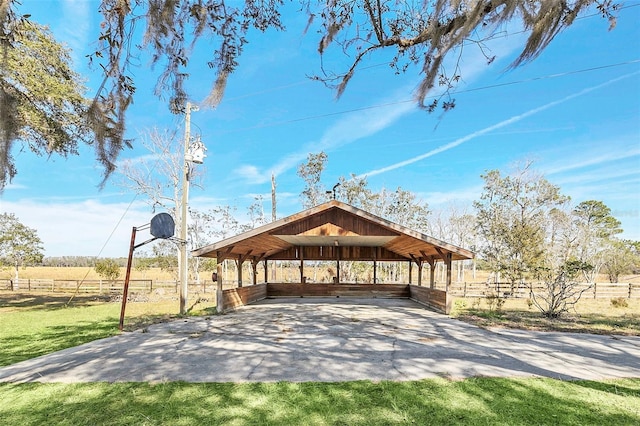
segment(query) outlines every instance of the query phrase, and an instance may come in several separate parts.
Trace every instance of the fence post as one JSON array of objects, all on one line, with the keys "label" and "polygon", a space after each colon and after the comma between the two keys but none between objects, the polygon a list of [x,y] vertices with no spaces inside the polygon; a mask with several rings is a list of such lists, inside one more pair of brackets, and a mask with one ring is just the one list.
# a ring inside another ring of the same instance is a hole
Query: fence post
[{"label": "fence post", "polygon": [[466,297],[467,288],[467,284],[465,280],[464,284],[463,297]]},{"label": "fence post", "polygon": [[630,282],[628,285],[628,296],[629,300],[631,298],[632,290],[632,285]]},{"label": "fence post", "polygon": [[594,282],[594,294],[593,298],[596,299],[597,295],[597,283]]}]

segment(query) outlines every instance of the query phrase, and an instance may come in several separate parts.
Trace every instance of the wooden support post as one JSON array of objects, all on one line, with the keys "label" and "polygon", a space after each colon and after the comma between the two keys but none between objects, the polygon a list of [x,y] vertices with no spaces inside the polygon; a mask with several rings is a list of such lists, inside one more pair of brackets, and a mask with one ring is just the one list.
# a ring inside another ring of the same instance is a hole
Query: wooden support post
[{"label": "wooden support post", "polygon": [[340,247],[338,246],[335,247],[336,251],[336,276],[335,283],[338,284],[340,283]]},{"label": "wooden support post", "polygon": [[264,282],[267,283],[268,281],[268,263],[267,259],[265,259],[263,260],[264,272]]},{"label": "wooden support post", "polygon": [[418,265],[418,286],[422,286],[422,266],[423,262],[420,260],[417,265]]},{"label": "wooden support post", "polygon": [[377,284],[377,262],[375,258],[374,257],[373,264],[373,283],[376,284]]},{"label": "wooden support post", "polygon": [[237,262],[237,283],[238,287],[242,287],[242,269],[244,261],[242,258],[242,256],[239,256]]},{"label": "wooden support post", "polygon": [[253,274],[253,285],[256,285],[257,283],[257,261],[253,261],[251,262]]},{"label": "wooden support post", "polygon": [[305,283],[304,272],[304,246],[300,246],[299,249],[300,265],[299,270],[300,268],[300,283],[303,284]]},{"label": "wooden support post", "polygon": [[435,271],[436,263],[434,258],[430,256],[429,256],[425,258],[426,260],[430,266],[430,287],[432,290],[435,286]]},{"label": "wooden support post", "polygon": [[218,264],[216,269],[217,273],[216,272],[217,277],[216,286],[216,309],[219,314],[223,313],[223,307],[224,303],[222,285],[223,280],[222,273],[222,265]]},{"label": "wooden support post", "polygon": [[409,274],[408,283],[411,284],[412,284],[412,263],[413,263],[410,259],[409,264]]},{"label": "wooden support post", "polygon": [[447,293],[449,292],[452,280],[452,253],[451,252],[447,253],[446,253],[445,257],[446,271],[446,289]]}]

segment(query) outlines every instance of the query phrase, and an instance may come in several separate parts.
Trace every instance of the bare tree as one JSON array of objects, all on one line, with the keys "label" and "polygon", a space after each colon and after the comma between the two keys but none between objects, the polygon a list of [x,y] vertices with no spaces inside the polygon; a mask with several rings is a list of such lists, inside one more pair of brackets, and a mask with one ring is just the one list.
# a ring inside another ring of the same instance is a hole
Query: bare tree
[{"label": "bare tree", "polygon": [[[122,178],[119,182],[120,186],[140,195],[144,196],[143,200],[150,205],[154,213],[157,209],[165,210],[175,218],[180,218],[181,204],[182,179],[184,172],[184,140],[177,137],[176,131],[160,130],[155,128],[150,130],[141,138],[143,146],[148,150],[149,154],[142,157],[123,161],[118,173]],[[200,187],[202,172],[200,168],[191,167],[189,185]],[[176,235],[180,235],[181,220],[176,220]],[[179,259],[179,248],[177,244],[173,244],[176,255]],[[186,243],[193,249],[195,241],[192,239]],[[163,246],[162,253],[166,254],[168,247]]]},{"label": "bare tree", "polygon": [[558,270],[540,268],[538,276],[542,279],[542,290],[535,290],[531,283],[531,300],[544,316],[551,318],[556,318],[567,312],[570,308],[576,305],[584,293],[592,287],[590,286],[585,286],[578,283],[576,279],[583,270],[589,270],[591,266],[579,261],[568,261]]}]

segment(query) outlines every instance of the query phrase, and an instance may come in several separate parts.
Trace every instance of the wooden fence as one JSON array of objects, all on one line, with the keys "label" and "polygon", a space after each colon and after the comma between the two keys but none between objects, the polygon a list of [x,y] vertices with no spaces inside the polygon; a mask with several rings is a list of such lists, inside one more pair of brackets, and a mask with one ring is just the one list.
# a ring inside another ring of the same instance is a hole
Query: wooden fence
[{"label": "wooden fence", "polygon": [[[110,281],[106,280],[64,280],[42,279],[21,279],[17,282],[9,279],[0,279],[0,290],[47,292],[74,292],[100,294],[123,293],[123,280]],[[450,296],[465,297],[485,297],[489,295],[495,295],[505,298],[529,298],[532,290],[529,284],[521,284],[513,286],[509,283],[465,282],[451,283],[449,292]],[[640,298],[640,283],[599,283],[591,284],[581,283],[578,288],[586,289],[582,297],[598,299],[625,298]],[[158,291],[179,294],[179,283],[175,281],[144,279],[130,280],[129,292],[149,292]],[[189,282],[189,292],[216,293],[216,284],[210,280],[204,280],[200,282]],[[236,281],[224,281],[223,289],[237,288]],[[534,282],[533,287],[534,292],[542,291],[542,285]],[[435,289],[444,290],[444,283],[436,283]],[[384,284],[375,284],[376,290],[384,291]],[[345,283],[337,286],[350,286]]]},{"label": "wooden fence", "polygon": [[[504,298],[529,298],[532,291],[536,293],[544,292],[544,287],[542,283],[524,284],[520,284],[513,286],[509,283],[490,283],[482,282],[468,283],[452,283],[448,292],[453,296],[464,297],[485,297],[489,295],[495,295]],[[581,283],[577,285],[577,289],[585,290],[581,297],[585,298],[601,299],[622,298],[640,298],[640,283]],[[439,284],[435,287],[439,289],[444,289],[444,284]]]},{"label": "wooden fence", "polygon": [[[43,292],[75,292],[95,294],[123,293],[124,280],[117,280],[113,281],[105,280],[71,280],[37,279],[20,279],[17,283],[16,280],[0,279],[0,290],[28,291]],[[179,283],[175,281],[144,279],[130,280],[128,292],[149,292],[158,291],[177,294],[179,291]],[[210,280],[204,280],[199,283],[195,282],[189,282],[189,291],[194,291],[210,293],[215,293],[216,290],[215,283]],[[224,288],[230,288],[235,287],[235,283],[225,283]]]}]

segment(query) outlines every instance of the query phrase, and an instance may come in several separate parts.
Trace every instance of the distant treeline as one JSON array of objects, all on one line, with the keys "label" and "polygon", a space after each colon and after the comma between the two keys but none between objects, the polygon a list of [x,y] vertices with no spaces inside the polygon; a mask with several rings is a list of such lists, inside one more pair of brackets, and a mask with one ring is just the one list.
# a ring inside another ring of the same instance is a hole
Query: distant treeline
[{"label": "distant treeline", "polygon": [[[94,267],[98,258],[94,256],[62,256],[60,257],[45,257],[38,266],[55,267]],[[118,258],[112,258],[119,266],[126,267],[127,263],[127,257],[120,257]]]}]

